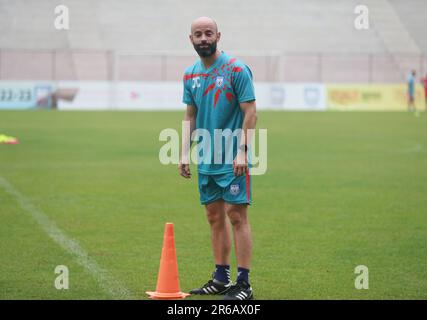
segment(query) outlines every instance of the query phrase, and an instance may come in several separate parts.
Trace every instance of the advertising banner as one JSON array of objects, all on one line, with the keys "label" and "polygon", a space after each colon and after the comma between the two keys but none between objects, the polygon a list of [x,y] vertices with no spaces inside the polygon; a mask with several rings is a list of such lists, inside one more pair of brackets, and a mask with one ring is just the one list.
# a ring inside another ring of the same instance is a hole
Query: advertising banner
[{"label": "advertising banner", "polygon": [[[58,99],[58,109],[63,110],[179,110],[184,110],[185,106],[182,102],[182,82],[119,82],[115,83],[107,82],[59,82],[59,88],[62,92],[73,90],[76,92],[74,99],[70,100]],[[255,90],[258,109],[283,110],[325,110],[326,106],[326,97],[324,85],[311,84],[255,83]]]},{"label": "advertising banner", "polygon": [[36,108],[50,108],[52,105],[52,101],[51,97],[53,90],[53,84],[49,82],[37,82],[15,81],[0,81],[0,109],[13,109],[18,110]]},{"label": "advertising banner", "polygon": [[261,109],[278,110],[312,111],[321,111],[326,109],[326,97],[324,85],[318,84],[299,84],[277,83],[256,83],[255,88],[257,100],[257,108]]},{"label": "advertising banner", "polygon": [[[326,86],[327,96],[327,104],[329,110],[339,110],[344,111],[349,110],[372,111],[407,111],[407,101],[408,97],[407,92],[407,86],[403,84],[366,85],[364,84],[335,84]],[[421,85],[416,85],[415,94],[415,105],[420,108],[424,108],[424,93]]]},{"label": "advertising banner", "polygon": [[[97,81],[62,81],[57,83],[49,82],[15,81],[0,81],[0,109],[11,109],[56,108],[60,110],[185,110],[185,106],[182,102],[182,82],[119,82]],[[254,84],[258,110],[265,110],[322,111],[326,110],[347,111],[357,110],[362,111],[407,111],[407,84],[331,84],[325,85],[314,83],[272,83],[260,82]],[[415,106],[420,109],[424,107],[424,92],[422,86],[417,83],[415,91]]]}]

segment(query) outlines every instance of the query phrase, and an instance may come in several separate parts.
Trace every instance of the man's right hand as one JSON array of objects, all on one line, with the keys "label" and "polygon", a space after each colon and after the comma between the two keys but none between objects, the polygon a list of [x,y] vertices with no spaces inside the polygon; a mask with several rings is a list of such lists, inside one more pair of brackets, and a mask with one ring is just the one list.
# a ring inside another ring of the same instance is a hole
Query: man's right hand
[{"label": "man's right hand", "polygon": [[178,166],[179,172],[181,176],[188,179],[192,177],[191,176],[190,168],[189,164],[184,164],[180,162]]}]

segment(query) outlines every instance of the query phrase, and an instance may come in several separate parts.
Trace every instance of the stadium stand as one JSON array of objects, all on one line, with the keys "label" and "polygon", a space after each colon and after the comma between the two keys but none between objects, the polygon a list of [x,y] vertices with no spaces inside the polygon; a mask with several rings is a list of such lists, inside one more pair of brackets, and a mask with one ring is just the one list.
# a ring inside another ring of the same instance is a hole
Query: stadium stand
[{"label": "stadium stand", "polygon": [[415,69],[422,75],[427,69],[427,39],[423,34],[427,4],[426,0],[367,0],[363,3],[369,7],[370,25],[369,30],[357,30],[354,26],[356,1],[325,0],[321,2],[314,0],[293,1],[287,0],[256,1],[220,0],[214,2],[186,1],[129,0],[121,2],[110,0],[97,0],[91,1],[65,0],[60,3],[69,7],[70,19],[70,29],[66,31],[54,29],[54,9],[58,2],[50,0],[40,0],[36,2],[9,0],[0,0],[0,79],[92,80],[126,80],[175,81],[180,79],[183,69],[196,58],[188,39],[189,25],[196,16],[209,15],[216,19],[222,33],[221,48],[240,57],[251,66],[258,81],[369,82],[401,82],[409,69]]}]

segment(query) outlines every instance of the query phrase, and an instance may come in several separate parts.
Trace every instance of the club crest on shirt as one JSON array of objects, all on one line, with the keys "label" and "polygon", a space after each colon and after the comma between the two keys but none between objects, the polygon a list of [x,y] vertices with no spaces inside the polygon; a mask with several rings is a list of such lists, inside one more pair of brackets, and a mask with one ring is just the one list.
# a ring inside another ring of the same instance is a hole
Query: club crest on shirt
[{"label": "club crest on shirt", "polygon": [[232,184],[230,187],[230,192],[232,195],[236,195],[239,194],[240,190],[240,186],[237,184]]},{"label": "club crest on shirt", "polygon": [[216,85],[217,87],[221,87],[223,86],[224,78],[223,76],[217,76],[216,79]]}]

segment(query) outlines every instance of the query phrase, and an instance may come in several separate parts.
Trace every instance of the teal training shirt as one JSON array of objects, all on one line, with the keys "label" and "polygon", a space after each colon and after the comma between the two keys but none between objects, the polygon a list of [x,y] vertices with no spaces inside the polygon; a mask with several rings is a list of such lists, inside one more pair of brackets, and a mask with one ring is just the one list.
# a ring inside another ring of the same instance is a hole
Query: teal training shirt
[{"label": "teal training shirt", "polygon": [[[196,129],[203,134],[203,129],[210,134],[210,142],[207,135],[200,134],[197,141],[198,159],[198,172],[205,174],[219,174],[233,172],[232,161],[235,157],[237,152],[237,138],[233,137],[230,141],[220,136],[220,132],[215,132],[215,129],[221,129],[226,134],[242,128],[244,113],[240,108],[239,103],[255,100],[255,96],[251,70],[244,63],[222,52],[212,66],[206,69],[200,59],[186,70],[183,79],[184,88],[183,99],[184,104],[192,105],[197,108]],[[222,143],[218,144],[222,139]]]},{"label": "teal training shirt", "polygon": [[415,90],[415,81],[414,77],[411,72],[411,74],[409,74],[408,79],[408,88],[409,94],[410,96],[414,96]]}]

